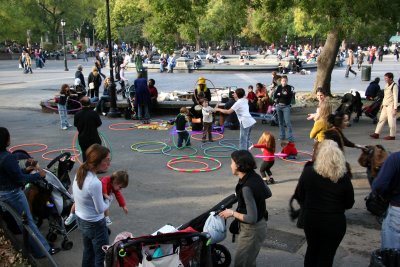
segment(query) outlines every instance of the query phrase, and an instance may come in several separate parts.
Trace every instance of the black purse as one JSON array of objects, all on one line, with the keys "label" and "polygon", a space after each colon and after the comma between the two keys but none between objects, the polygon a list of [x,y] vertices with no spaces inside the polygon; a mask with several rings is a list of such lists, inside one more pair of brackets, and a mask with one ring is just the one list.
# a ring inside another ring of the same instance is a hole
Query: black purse
[{"label": "black purse", "polygon": [[371,192],[365,199],[366,206],[367,210],[371,212],[373,214],[380,217],[384,216],[384,215],[388,208],[390,201],[384,198],[380,195],[375,192]]},{"label": "black purse", "polygon": [[295,200],[298,202],[295,196],[296,195],[293,195],[290,200],[289,205],[289,215],[292,221],[297,220],[296,224],[297,228],[303,229],[304,227],[304,210],[301,206],[301,204],[299,209],[295,209],[293,205],[293,201]]},{"label": "black purse", "polygon": [[232,243],[236,242],[235,241],[235,235],[239,234],[240,230],[240,222],[236,219],[234,219],[231,223],[229,227],[229,230],[232,234]]}]

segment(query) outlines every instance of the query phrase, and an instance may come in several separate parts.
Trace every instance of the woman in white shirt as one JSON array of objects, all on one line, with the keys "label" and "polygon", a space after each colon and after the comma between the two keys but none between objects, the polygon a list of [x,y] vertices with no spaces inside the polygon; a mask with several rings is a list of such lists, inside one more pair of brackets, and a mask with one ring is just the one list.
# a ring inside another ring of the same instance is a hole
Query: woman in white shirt
[{"label": "woman in white shirt", "polygon": [[95,174],[107,171],[110,165],[110,153],[109,149],[98,144],[94,144],[86,150],[86,160],[79,168],[73,183],[73,189],[78,226],[82,234],[84,249],[83,251],[82,266],[93,266],[100,267],[104,266],[104,260],[105,254],[101,246],[109,244],[109,236],[104,215],[104,211],[108,209],[110,204],[110,199],[103,199],[102,188],[101,182]]}]

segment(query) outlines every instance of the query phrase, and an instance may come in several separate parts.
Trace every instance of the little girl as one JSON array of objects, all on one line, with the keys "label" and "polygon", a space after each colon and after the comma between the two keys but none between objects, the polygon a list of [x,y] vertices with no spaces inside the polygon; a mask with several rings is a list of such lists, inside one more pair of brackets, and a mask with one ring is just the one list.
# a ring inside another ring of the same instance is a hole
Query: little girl
[{"label": "little girl", "polygon": [[68,122],[67,115],[67,105],[68,99],[70,95],[70,91],[69,86],[68,84],[63,84],[61,87],[59,98],[59,100],[57,104],[58,108],[58,112],[60,117],[61,127],[62,130],[66,130],[70,127],[72,127],[72,125]]},{"label": "little girl", "polygon": [[[260,172],[263,179],[267,184],[274,184],[275,182],[274,178],[272,176],[271,168],[274,164],[275,160],[275,139],[271,132],[265,131],[260,138],[258,142],[259,143],[254,145],[249,148],[250,149],[255,148],[259,148],[262,150],[264,158],[260,168]],[[267,175],[269,176],[269,180],[267,180]]]}]

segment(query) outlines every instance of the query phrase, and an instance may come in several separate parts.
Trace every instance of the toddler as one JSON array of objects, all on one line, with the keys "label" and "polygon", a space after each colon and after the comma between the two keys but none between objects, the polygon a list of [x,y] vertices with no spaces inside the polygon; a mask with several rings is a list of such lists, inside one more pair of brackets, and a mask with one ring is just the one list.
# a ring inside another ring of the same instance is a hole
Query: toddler
[{"label": "toddler", "polygon": [[295,146],[295,144],[294,142],[290,142],[285,140],[281,142],[282,151],[280,152],[283,154],[285,154],[288,155],[282,158],[287,159],[296,159],[298,152]]},{"label": "toddler", "polygon": [[213,117],[212,113],[216,112],[215,111],[214,108],[210,107],[207,99],[202,99],[202,104],[201,102],[202,107],[203,121],[203,133],[202,142],[206,142],[207,138],[207,134],[208,136],[208,140],[209,142],[213,142],[212,135],[212,129]]},{"label": "toddler", "polygon": [[186,146],[190,146],[191,145],[190,140],[190,136],[188,132],[185,127],[186,127],[186,122],[189,121],[188,116],[188,110],[186,107],[182,107],[180,110],[180,112],[177,116],[175,120],[176,127],[176,131],[178,135],[178,142],[177,146],[178,148],[182,147],[183,141],[185,141]]},{"label": "toddler", "polygon": [[[275,139],[271,132],[265,131],[260,138],[258,142],[258,144],[252,145],[249,149],[249,150],[253,148],[259,148],[262,150],[264,158],[263,157],[263,162],[260,167],[260,172],[261,176],[266,183],[268,184],[272,184],[276,183],[272,175],[271,169],[274,164],[275,160]],[[269,176],[269,180],[267,180],[267,175]]]},{"label": "toddler", "polygon": [[247,98],[249,103],[249,108],[250,112],[252,112],[256,111],[257,99],[257,97],[253,90],[253,86],[251,85],[249,85],[248,88]]},{"label": "toddler", "polygon": [[[129,182],[129,174],[125,171],[116,171],[110,176],[106,176],[101,178],[102,186],[103,197],[112,200],[111,194],[114,193],[116,199],[119,205],[127,215],[128,211],[124,198],[120,190],[127,187]],[[72,205],[70,214],[65,221],[65,225],[69,225],[76,219],[75,210],[75,205]],[[113,223],[112,222],[109,216],[109,210],[106,210],[104,213],[106,221],[106,225],[109,226]]]}]

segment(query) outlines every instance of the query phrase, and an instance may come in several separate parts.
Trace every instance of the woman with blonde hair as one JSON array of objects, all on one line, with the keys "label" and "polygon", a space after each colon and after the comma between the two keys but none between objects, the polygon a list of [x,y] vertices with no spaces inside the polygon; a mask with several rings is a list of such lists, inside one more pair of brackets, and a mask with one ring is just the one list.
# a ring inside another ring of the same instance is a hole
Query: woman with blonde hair
[{"label": "woman with blonde hair", "polygon": [[88,95],[90,98],[97,97],[98,99],[99,95],[99,89],[101,85],[102,81],[102,79],[96,66],[95,65],[92,69],[92,72],[89,74],[88,79],[88,87],[89,85]]},{"label": "woman with blonde hair", "polygon": [[345,210],[352,208],[354,201],[354,192],[352,184],[350,180],[350,173],[346,167],[346,161],[343,153],[336,143],[331,140],[325,140],[320,142],[315,153],[315,161],[306,164],[300,177],[295,193],[295,197],[302,206],[304,213],[304,230],[308,246],[305,256],[304,267],[319,266],[332,266],[336,251],[346,232],[346,223]]},{"label": "woman with blonde hair", "polygon": [[332,109],[330,104],[326,101],[322,101],[320,105],[319,110],[319,115],[318,119],[314,122],[314,126],[310,132],[310,137],[311,139],[315,139],[315,141],[320,142],[325,139],[324,138],[324,133],[328,128],[328,116],[332,113]]},{"label": "woman with blonde hair", "polygon": [[77,223],[82,235],[84,248],[83,251],[82,266],[94,266],[99,267],[104,265],[104,260],[105,254],[101,246],[109,244],[109,236],[104,213],[110,206],[110,199],[103,199],[102,188],[102,184],[96,174],[100,172],[106,172],[110,165],[110,153],[109,149],[98,144],[93,144],[86,150],[86,161],[79,167],[73,183],[73,189],[75,204],[75,213],[77,217]]}]

